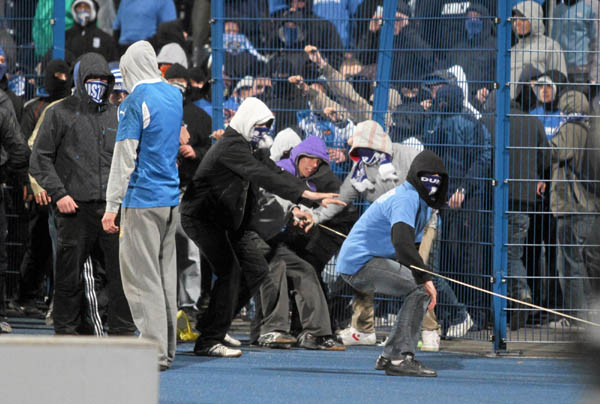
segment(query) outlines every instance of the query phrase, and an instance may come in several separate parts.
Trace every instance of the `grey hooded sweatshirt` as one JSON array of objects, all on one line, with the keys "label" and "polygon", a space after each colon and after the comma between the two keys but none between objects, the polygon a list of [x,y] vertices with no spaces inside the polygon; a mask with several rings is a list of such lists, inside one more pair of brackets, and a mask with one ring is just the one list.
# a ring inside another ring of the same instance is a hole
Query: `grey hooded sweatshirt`
[{"label": "grey hooded sweatshirt", "polygon": [[[391,162],[395,172],[396,179],[384,179],[380,170],[380,164],[366,166],[366,176],[374,184],[374,188],[361,193],[352,184],[352,176],[359,163],[355,163],[341,186],[339,200],[349,204],[361,196],[368,201],[372,202],[389,190],[404,182],[413,160],[421,152],[413,147],[400,144],[392,143],[389,137],[377,122],[369,120],[359,123],[356,127],[354,134],[352,147],[350,151],[351,156],[357,148],[367,148],[391,155]],[[312,212],[315,223],[322,223],[328,221],[344,209],[341,205],[330,204],[327,208],[320,207]]]},{"label": "grey hooded sweatshirt", "polygon": [[[567,76],[567,66],[564,54],[559,44],[551,38],[544,35],[545,31],[545,27],[542,20],[543,16],[543,11],[541,6],[534,1],[523,1],[514,6],[512,11],[517,11],[530,21],[531,25],[531,30],[529,34],[523,37],[519,37],[517,42],[511,49],[511,72],[510,81],[513,83],[517,82],[525,65],[531,65],[536,69],[542,72],[553,70],[558,70]],[[511,100],[516,97],[517,84],[511,85]]]}]

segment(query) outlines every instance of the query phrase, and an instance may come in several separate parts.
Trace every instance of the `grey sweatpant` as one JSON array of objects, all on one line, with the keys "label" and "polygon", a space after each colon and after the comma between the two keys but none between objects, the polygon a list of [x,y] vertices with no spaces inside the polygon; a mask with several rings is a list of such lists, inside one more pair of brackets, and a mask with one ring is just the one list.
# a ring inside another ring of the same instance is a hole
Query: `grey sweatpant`
[{"label": "grey sweatpant", "polygon": [[119,253],[123,286],[135,324],[143,337],[157,341],[159,348],[159,365],[169,367],[174,358],[176,348],[177,274],[175,236],[178,213],[178,206],[139,209],[133,208],[122,208]]}]

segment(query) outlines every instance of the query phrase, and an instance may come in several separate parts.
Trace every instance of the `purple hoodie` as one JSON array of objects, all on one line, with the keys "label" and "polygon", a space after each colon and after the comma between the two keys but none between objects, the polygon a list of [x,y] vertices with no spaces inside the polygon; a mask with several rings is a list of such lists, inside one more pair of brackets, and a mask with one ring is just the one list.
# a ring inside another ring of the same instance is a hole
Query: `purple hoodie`
[{"label": "purple hoodie", "polygon": [[325,163],[329,164],[329,158],[327,148],[325,142],[320,138],[316,136],[309,136],[303,141],[291,150],[289,158],[279,160],[276,164],[290,173],[298,177],[297,165],[300,157],[306,156],[308,157],[321,159]]}]

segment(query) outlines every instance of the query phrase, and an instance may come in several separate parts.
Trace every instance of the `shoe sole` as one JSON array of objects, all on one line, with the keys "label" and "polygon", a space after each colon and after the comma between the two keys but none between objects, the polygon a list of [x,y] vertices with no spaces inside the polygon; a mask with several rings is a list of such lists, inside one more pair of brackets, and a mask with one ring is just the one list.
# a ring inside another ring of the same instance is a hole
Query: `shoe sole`
[{"label": "shoe sole", "polygon": [[386,369],[386,372],[385,372],[387,376],[398,376],[417,377],[437,377],[437,373],[433,374],[418,374],[410,373],[396,372],[392,372],[388,370],[390,369]]},{"label": "shoe sole", "polygon": [[346,347],[344,346],[340,347],[336,347],[322,348],[318,348],[319,350],[334,351],[345,351],[346,349]]},{"label": "shoe sole", "polygon": [[429,352],[439,352],[439,347],[428,347],[423,346],[419,349],[422,351]]}]

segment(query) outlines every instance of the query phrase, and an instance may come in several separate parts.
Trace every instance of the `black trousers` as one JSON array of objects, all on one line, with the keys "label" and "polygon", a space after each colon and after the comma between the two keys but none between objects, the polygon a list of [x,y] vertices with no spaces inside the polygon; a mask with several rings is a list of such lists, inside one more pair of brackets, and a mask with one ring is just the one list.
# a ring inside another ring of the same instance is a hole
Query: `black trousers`
[{"label": "black trousers", "polygon": [[108,314],[108,325],[110,334],[132,334],[136,329],[132,319],[128,304],[123,291],[119,263],[119,234],[108,234],[103,231],[101,221],[105,208],[105,202],[77,202],[79,207],[75,214],[62,214],[55,210],[55,220],[57,231],[57,256],[55,280],[54,309],[53,315],[55,334],[70,334],[87,333],[84,320],[86,303],[84,293],[84,286],[82,282],[82,274],[84,263],[91,254],[95,244],[100,249],[103,257],[106,272],[109,301]]},{"label": "black trousers", "polygon": [[45,276],[51,279],[53,266],[52,259],[52,244],[49,233],[48,214],[48,207],[31,203],[29,208],[28,237],[26,249],[20,267],[20,277],[19,300],[22,303],[35,301],[43,296],[43,281]]},{"label": "black trousers", "polygon": [[269,246],[254,232],[245,230],[229,231],[213,222],[182,215],[182,226],[187,234],[199,247],[202,254],[216,278],[211,291],[209,304],[207,309],[198,320],[196,327],[200,332],[200,336],[196,342],[196,349],[209,347],[222,342],[231,325],[234,315],[247,303],[257,290],[267,275],[268,265],[265,256]]}]

